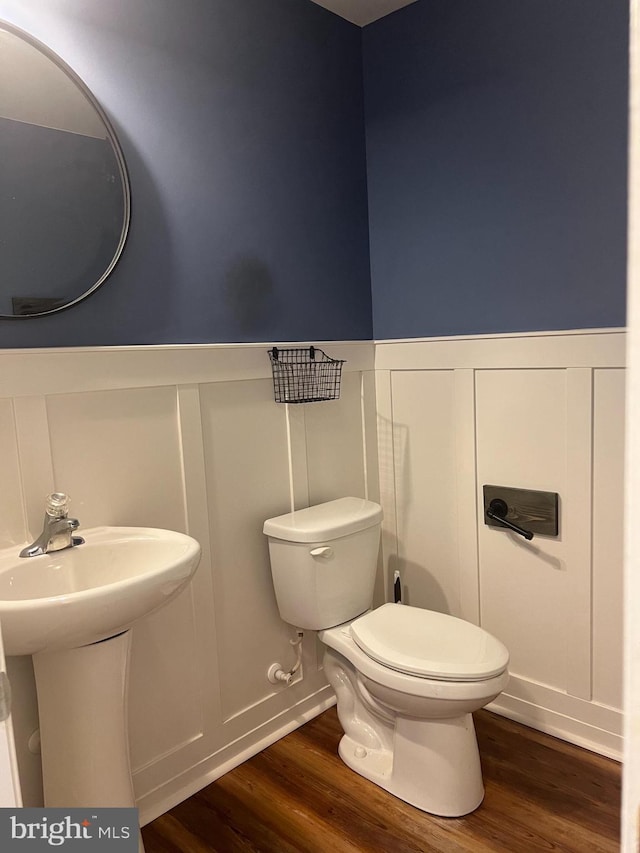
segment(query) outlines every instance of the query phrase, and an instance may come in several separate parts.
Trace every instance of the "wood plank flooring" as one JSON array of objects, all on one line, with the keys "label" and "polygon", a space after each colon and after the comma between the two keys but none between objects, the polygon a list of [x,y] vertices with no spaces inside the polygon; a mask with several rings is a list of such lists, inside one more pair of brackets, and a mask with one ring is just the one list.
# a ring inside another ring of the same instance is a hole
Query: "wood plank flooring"
[{"label": "wood plank flooring", "polygon": [[348,769],[337,756],[337,746],[342,733],[334,709],[330,709],[143,828],[146,853],[431,853],[539,853],[613,853],[619,849],[620,764],[484,711],[475,716],[486,789],[485,801],[475,813],[459,819],[435,818],[407,805]]}]

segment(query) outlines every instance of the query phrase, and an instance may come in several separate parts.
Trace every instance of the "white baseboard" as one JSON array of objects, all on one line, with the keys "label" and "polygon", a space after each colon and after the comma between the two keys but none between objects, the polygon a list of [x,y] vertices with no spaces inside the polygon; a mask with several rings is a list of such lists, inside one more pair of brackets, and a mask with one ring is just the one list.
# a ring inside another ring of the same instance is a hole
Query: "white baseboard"
[{"label": "white baseboard", "polygon": [[244,762],[331,707],[337,702],[332,688],[326,686],[286,711],[213,754],[193,768],[163,784],[140,799],[137,804],[140,815],[140,825],[144,826]]},{"label": "white baseboard", "polygon": [[618,761],[622,760],[623,739],[622,735],[601,729],[596,726],[512,696],[502,694],[497,700],[487,706],[487,710],[601,755]]},{"label": "white baseboard", "polygon": [[[282,714],[213,754],[204,761],[144,796],[138,803],[140,814],[140,825],[144,826],[208,785],[337,703],[334,692],[327,686]],[[487,706],[487,710],[607,757],[620,761],[622,753],[622,736],[558,712],[507,694],[502,694],[499,699]]]}]

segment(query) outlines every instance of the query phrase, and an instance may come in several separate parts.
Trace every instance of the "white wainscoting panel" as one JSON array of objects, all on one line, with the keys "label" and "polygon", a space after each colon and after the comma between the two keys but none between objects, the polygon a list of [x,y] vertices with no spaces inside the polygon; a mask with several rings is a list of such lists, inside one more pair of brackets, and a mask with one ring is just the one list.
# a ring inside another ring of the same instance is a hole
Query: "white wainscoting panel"
[{"label": "white wainscoting panel", "polygon": [[380,501],[380,485],[377,443],[378,445],[376,402],[376,382],[375,371],[361,372],[361,390],[360,394],[361,416],[363,427],[365,482],[365,497],[369,499]]},{"label": "white wainscoting panel", "polygon": [[22,542],[26,537],[21,476],[16,435],[13,404],[11,400],[1,399],[0,404],[0,470],[2,474],[2,488],[0,492],[0,548],[8,547],[14,544]]},{"label": "white wainscoting panel", "polygon": [[476,434],[475,428],[476,414],[475,373],[469,368],[453,370],[454,380],[454,417],[456,468],[458,566],[459,573],[460,603],[460,617],[476,624],[480,624],[480,601],[478,543],[476,519],[478,510],[476,493],[477,485]]},{"label": "white wainscoting panel", "polygon": [[401,574],[405,603],[460,616],[460,577],[458,555],[457,520],[455,395],[453,371],[430,371],[397,371],[392,374],[394,436],[402,436],[402,446],[395,448],[395,477],[397,536],[397,567]]},{"label": "white wainscoting panel", "polygon": [[[623,444],[625,335],[617,329],[377,342],[376,355],[380,489],[385,512],[383,551],[388,598],[392,571],[401,567],[407,602],[432,609],[445,610],[481,624],[505,642],[511,652],[511,685],[491,706],[493,710],[608,755],[619,757],[621,744],[622,565]],[[560,536],[537,536],[531,541],[484,524],[482,486],[486,484],[554,491],[560,494]]]},{"label": "white wainscoting panel", "polygon": [[20,461],[21,485],[29,541],[33,541],[41,533],[43,522],[43,498],[54,491],[54,479],[51,455],[50,440],[45,397],[32,395],[13,399],[13,403]]},{"label": "white wainscoting panel", "polygon": [[306,414],[307,406],[303,404],[288,404],[279,408],[284,408],[287,433],[288,458],[289,500],[287,510],[291,511],[309,506],[310,502],[309,493],[309,478],[307,453]]},{"label": "white wainscoting panel", "polygon": [[342,380],[341,395],[339,400],[305,406],[305,413],[309,491],[309,504],[313,505],[345,496],[365,497],[365,460],[363,454],[363,429],[361,405],[361,373],[346,373]]},{"label": "white wainscoting panel", "polygon": [[[86,528],[102,524],[158,527],[186,532],[185,503],[176,389],[172,387],[154,387],[59,395],[46,398],[56,488],[72,495],[72,511]],[[135,626],[131,660],[130,719],[132,766],[137,769],[199,736],[202,728],[199,695],[200,675],[195,668],[196,648],[191,587],[166,608]]]},{"label": "white wainscoting panel", "polygon": [[289,627],[279,619],[271,580],[267,541],[262,532],[263,521],[268,517],[289,511],[288,455],[285,407],[273,402],[271,385],[266,379],[251,382],[210,384],[201,387],[205,465],[214,574],[214,602],[220,689],[223,719],[227,721],[272,696],[276,689],[265,678],[269,665],[280,657],[292,635]]},{"label": "white wainscoting panel", "polygon": [[[314,632],[305,637],[302,671],[290,687],[268,683],[267,666],[276,661],[291,667],[295,658],[289,641],[296,633],[279,618],[272,588],[267,543],[261,529],[265,518],[346,489],[378,499],[373,370],[373,344],[364,342],[317,342],[334,357],[346,359],[343,397],[337,404],[275,405],[266,344],[0,351],[0,453],[8,502],[0,504],[0,544],[25,541],[25,518],[35,534],[40,530],[45,494],[55,487],[72,495],[72,511],[85,527],[103,524],[157,526],[189,532],[201,543],[203,556],[191,586],[174,603],[135,626],[130,691],[130,732],[135,790],[145,823],[335,701],[319,665]],[[21,667],[19,696],[24,723],[17,748],[24,758],[36,709],[30,668]],[[37,760],[22,760],[31,805],[38,806]]]},{"label": "white wainscoting panel", "polygon": [[[480,524],[479,535],[481,625],[505,642],[511,653],[510,670],[513,674],[565,690],[567,680],[567,585],[571,567],[569,544],[563,532],[558,538],[536,537],[529,543],[517,534]],[[566,375],[560,370],[478,371],[477,390],[478,501],[482,507],[482,485],[490,484],[566,493]],[[571,510],[563,500],[561,510],[563,518]]]},{"label": "white wainscoting panel", "polygon": [[[364,475],[365,487],[364,494],[365,498],[381,503],[379,468],[378,459],[378,439],[377,428],[378,420],[376,410],[376,380],[375,371],[363,371],[361,375],[360,402],[362,430]],[[381,546],[378,563],[373,602],[375,607],[379,606],[386,601],[386,588],[383,550]]]},{"label": "white wainscoting panel", "polygon": [[622,709],[623,621],[621,617],[623,603],[623,579],[620,569],[623,559],[624,425],[625,397],[625,371],[618,369],[599,369],[594,372],[594,454],[593,515],[593,700],[618,709]]},{"label": "white wainscoting panel", "polygon": [[55,486],[57,490],[67,492],[72,498],[72,511],[85,527],[122,524],[159,527],[185,532],[185,514],[176,390],[173,386],[56,395],[46,398],[52,451]]},{"label": "white wainscoting panel", "polygon": [[562,523],[561,536],[567,547],[567,579],[564,609],[566,620],[567,642],[566,655],[568,664],[565,690],[573,696],[588,700],[592,698],[592,556],[593,414],[593,371],[587,368],[567,368],[566,373],[566,430],[565,441],[566,463],[566,485],[562,500]]},{"label": "white wainscoting panel", "polygon": [[[393,572],[397,569],[398,551],[398,543],[396,517],[395,462],[395,447],[402,447],[403,439],[401,433],[407,430],[396,426],[393,419],[393,407],[390,371],[375,370],[375,385],[377,416],[377,440],[378,472],[380,501],[383,511],[381,542],[382,582],[384,600],[393,600]],[[401,448],[399,462],[403,461]]]},{"label": "white wainscoting panel", "polygon": [[[12,499],[0,507],[0,540],[23,541],[26,526],[39,527],[45,493],[54,487],[68,491],[83,526],[111,524],[163,526],[191,532],[203,545],[203,558],[190,591],[135,630],[131,693],[131,745],[142,821],[149,820],[331,703],[313,634],[305,638],[302,678],[288,688],[268,684],[265,671],[271,662],[292,663],[291,629],[280,621],[273,594],[263,520],[272,515],[349,492],[381,500],[385,513],[382,548],[387,598],[393,569],[400,565],[409,602],[456,612],[491,629],[511,646],[514,676],[511,687],[493,706],[497,711],[613,755],[620,742],[620,522],[624,333],[603,331],[384,343],[379,346],[375,371],[372,343],[334,342],[322,346],[334,357],[347,359],[340,402],[286,407],[273,402],[266,344],[0,352],[0,459]],[[557,541],[538,536],[531,544],[483,526],[480,496],[483,481],[560,491],[561,535]]]}]

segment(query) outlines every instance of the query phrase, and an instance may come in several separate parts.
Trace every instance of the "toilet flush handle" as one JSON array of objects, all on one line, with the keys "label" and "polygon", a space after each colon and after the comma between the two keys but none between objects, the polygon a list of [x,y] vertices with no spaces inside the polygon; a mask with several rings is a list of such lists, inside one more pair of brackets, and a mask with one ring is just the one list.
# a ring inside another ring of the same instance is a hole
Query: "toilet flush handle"
[{"label": "toilet flush handle", "polygon": [[529,541],[533,538],[533,533],[515,524],[507,519],[508,506],[506,502],[499,498],[494,498],[490,503],[486,511],[486,516],[507,528],[519,534]]},{"label": "toilet flush handle", "polygon": [[328,558],[333,555],[333,549],[328,546],[323,546],[312,549],[309,554],[314,557],[319,557]]}]

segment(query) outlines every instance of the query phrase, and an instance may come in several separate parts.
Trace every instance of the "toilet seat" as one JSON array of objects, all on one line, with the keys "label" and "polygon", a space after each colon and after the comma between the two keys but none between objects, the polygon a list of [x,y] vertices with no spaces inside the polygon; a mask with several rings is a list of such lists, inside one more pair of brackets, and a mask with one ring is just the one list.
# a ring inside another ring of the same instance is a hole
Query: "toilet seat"
[{"label": "toilet seat", "polygon": [[404,605],[386,604],[355,619],[350,626],[350,634],[359,648],[375,661],[398,672],[439,681],[483,681],[499,675],[506,670],[509,660],[508,650],[501,642],[483,629],[473,624],[449,615]]},{"label": "toilet seat", "polygon": [[509,674],[506,668],[498,675],[488,679],[468,680],[445,680],[405,673],[380,663],[375,660],[357,645],[351,633],[351,623],[347,622],[341,625],[319,631],[318,638],[326,646],[344,656],[361,675],[393,690],[419,697],[447,700],[465,700],[492,695],[496,695],[504,690],[509,680]]}]

